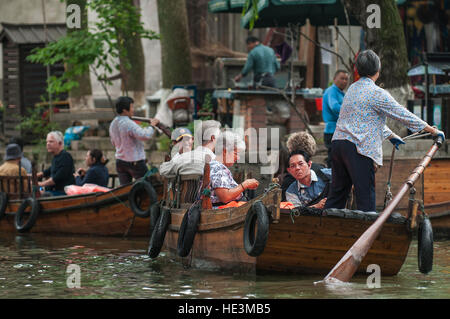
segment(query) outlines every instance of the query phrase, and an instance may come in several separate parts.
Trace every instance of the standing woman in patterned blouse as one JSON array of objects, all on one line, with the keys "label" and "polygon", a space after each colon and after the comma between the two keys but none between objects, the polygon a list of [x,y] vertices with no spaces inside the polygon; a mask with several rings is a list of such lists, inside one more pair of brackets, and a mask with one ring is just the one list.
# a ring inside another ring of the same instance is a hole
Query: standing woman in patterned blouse
[{"label": "standing woman in patterned blouse", "polygon": [[211,201],[213,206],[220,206],[228,203],[234,200],[241,200],[243,193],[246,189],[255,189],[259,186],[259,182],[255,179],[248,179],[240,184],[236,183],[229,168],[237,162],[240,152],[245,150],[245,143],[238,134],[230,131],[224,131],[219,135],[216,147],[216,159],[210,162],[210,183],[212,191],[211,196]]},{"label": "standing woman in patterned blouse", "polygon": [[413,132],[424,130],[435,136],[440,136],[444,139],[444,133],[430,126],[401,105],[386,91],[375,84],[379,76],[381,64],[378,56],[371,49],[359,53],[356,63],[356,67],[361,78],[350,86],[344,98],[331,146],[332,170],[332,181],[330,193],[324,208],[344,208],[349,193],[353,184],[355,190],[357,209],[363,211],[375,211],[376,204],[375,193],[375,165],[382,166],[382,142],[387,138],[398,149],[399,144],[404,144],[403,140],[386,126],[386,117],[391,118],[400,122]]}]

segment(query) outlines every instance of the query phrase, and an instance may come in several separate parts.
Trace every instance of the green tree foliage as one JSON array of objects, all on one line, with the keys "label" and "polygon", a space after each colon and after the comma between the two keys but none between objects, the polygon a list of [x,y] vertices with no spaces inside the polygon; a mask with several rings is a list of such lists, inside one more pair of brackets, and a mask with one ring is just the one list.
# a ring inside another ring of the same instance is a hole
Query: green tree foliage
[{"label": "green tree foliage", "polygon": [[244,5],[243,7],[242,16],[244,16],[249,10],[253,10],[252,11],[251,19],[249,23],[249,29],[250,31],[253,30],[255,22],[259,19],[257,4],[258,4],[258,0],[246,0]]},{"label": "green tree foliage", "polygon": [[57,123],[50,121],[50,115],[47,107],[38,105],[27,113],[27,115],[21,118],[21,122],[16,128],[22,131],[22,134],[27,137],[28,142],[33,143],[31,144],[45,145],[46,136],[50,132],[56,130],[61,130],[61,127]]},{"label": "green tree foliage", "polygon": [[122,62],[126,69],[131,69],[131,62],[128,58],[127,46],[124,45],[125,39],[128,35],[138,35],[142,38],[153,39],[158,39],[159,35],[153,31],[145,29],[140,21],[140,13],[130,0],[92,0],[87,2],[87,6],[97,14],[97,20],[94,25],[85,30],[81,29],[69,33],[64,37],[55,42],[49,43],[46,47],[33,50],[31,55],[27,57],[28,61],[50,65],[57,63],[66,63],[72,66],[59,77],[54,76],[50,77],[47,89],[52,96],[69,91],[79,85],[75,78],[88,71],[90,67],[94,67],[100,72],[96,72],[97,78],[111,86],[109,78],[115,72],[120,71]]}]

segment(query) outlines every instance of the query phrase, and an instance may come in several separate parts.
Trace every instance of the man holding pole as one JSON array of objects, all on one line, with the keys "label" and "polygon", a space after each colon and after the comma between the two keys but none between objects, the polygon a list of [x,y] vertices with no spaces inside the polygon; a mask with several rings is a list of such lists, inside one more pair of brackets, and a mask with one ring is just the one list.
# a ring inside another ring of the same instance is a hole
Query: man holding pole
[{"label": "man holding pole", "polygon": [[148,171],[143,141],[149,140],[155,135],[155,129],[151,126],[155,126],[159,124],[159,120],[155,119],[150,120],[151,127],[143,128],[130,119],[134,114],[134,110],[133,106],[134,100],[129,97],[123,96],[118,98],[116,105],[116,110],[118,114],[111,123],[109,130],[111,141],[116,149],[116,169],[119,179],[121,185],[131,183],[133,178],[137,179],[143,177]]},{"label": "man holding pole", "polygon": [[432,127],[395,101],[389,93],[375,84],[380,74],[381,63],[379,58],[371,49],[359,53],[356,63],[356,67],[361,78],[350,86],[344,98],[335,132],[333,136],[331,156],[332,164],[332,181],[330,193],[324,208],[344,208],[352,185],[355,190],[357,209],[363,211],[375,211],[376,206],[375,191],[375,167],[382,165],[382,141],[388,139],[397,147],[405,142],[385,125],[387,117],[397,120],[414,132],[424,130],[435,136],[439,136],[444,140],[444,133]]}]

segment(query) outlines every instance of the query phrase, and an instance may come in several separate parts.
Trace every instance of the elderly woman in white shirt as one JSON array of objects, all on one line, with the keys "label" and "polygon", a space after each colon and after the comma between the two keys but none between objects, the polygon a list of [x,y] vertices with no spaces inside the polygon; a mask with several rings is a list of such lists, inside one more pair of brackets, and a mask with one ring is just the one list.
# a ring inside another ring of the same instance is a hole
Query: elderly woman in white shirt
[{"label": "elderly woman in white shirt", "polygon": [[355,189],[357,209],[364,211],[375,211],[375,165],[382,166],[382,141],[388,138],[397,149],[400,144],[404,144],[403,140],[386,126],[386,117],[391,118],[401,123],[413,132],[424,130],[435,136],[440,136],[444,140],[444,133],[430,126],[401,105],[386,91],[375,84],[379,76],[381,65],[379,57],[370,49],[359,53],[356,63],[356,67],[361,78],[350,86],[344,98],[332,140],[331,149],[332,171],[332,184],[325,208],[344,208],[348,194],[353,184]]},{"label": "elderly woman in white shirt", "polygon": [[255,189],[259,186],[259,182],[255,179],[248,179],[239,184],[234,180],[231,171],[228,169],[239,159],[239,152],[245,151],[245,143],[239,135],[230,131],[224,131],[219,136],[216,146],[216,159],[210,162],[210,180],[212,192],[211,195],[211,201],[214,206],[220,206],[228,203],[234,200],[241,200],[243,196],[243,192],[247,189]]}]

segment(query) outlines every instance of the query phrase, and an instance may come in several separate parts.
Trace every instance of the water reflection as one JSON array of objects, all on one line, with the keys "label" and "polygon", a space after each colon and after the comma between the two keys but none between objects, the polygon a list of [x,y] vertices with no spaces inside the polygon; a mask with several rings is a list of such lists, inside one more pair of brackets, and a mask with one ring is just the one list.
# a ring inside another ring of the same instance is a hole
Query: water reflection
[{"label": "water reflection", "polygon": [[[282,274],[259,275],[249,274],[234,274],[194,269],[185,269],[178,259],[173,259],[163,253],[155,260],[151,260],[146,254],[148,240],[141,238],[124,239],[120,238],[57,236],[46,236],[34,234],[16,235],[1,234],[0,239],[0,298],[243,298],[450,298],[450,241],[435,242],[433,271],[427,275],[420,274],[417,265],[417,244],[413,241],[406,261],[400,273],[393,277],[382,277],[380,288],[368,288],[365,275],[354,277],[352,282],[340,285],[318,285],[314,283],[323,279],[323,276],[305,276]],[[69,264],[78,264],[81,270],[81,289],[71,289],[67,287],[67,276],[66,269]]]}]

